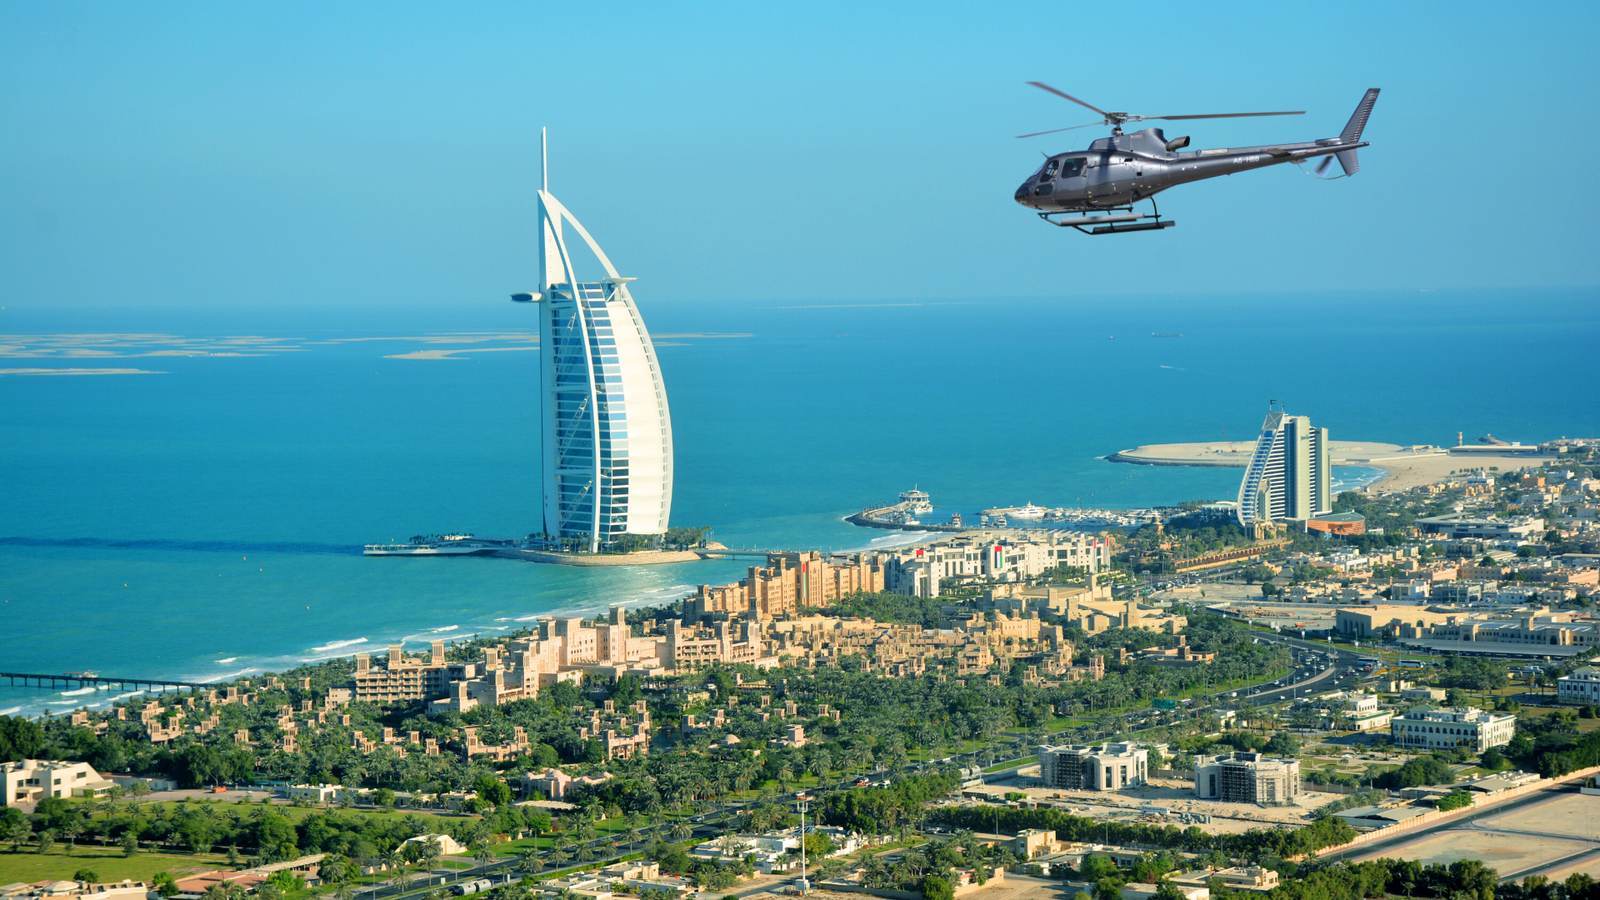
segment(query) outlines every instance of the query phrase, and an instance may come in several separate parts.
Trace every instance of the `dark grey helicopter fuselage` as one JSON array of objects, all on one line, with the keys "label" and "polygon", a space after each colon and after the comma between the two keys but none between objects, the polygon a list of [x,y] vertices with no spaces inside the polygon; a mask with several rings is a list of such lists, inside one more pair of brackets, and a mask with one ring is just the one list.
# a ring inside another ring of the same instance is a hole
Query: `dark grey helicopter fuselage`
[{"label": "dark grey helicopter fuselage", "polygon": [[[1208,178],[1367,147],[1364,141],[1333,138],[1310,142],[1179,152],[1170,150],[1161,128],[1149,128],[1129,134],[1120,134],[1094,141],[1089,149],[1053,155],[1015,191],[1014,198],[1021,205],[1043,212],[1079,212],[1125,207],[1172,187]],[[1170,143],[1185,146],[1186,137]]]}]

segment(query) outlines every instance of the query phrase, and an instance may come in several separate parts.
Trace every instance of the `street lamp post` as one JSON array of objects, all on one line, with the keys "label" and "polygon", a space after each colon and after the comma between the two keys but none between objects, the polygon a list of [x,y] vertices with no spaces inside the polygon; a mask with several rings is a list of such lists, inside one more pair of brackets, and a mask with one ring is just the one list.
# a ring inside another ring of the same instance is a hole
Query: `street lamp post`
[{"label": "street lamp post", "polygon": [[800,893],[805,895],[809,890],[809,883],[807,875],[806,835],[805,816],[810,796],[802,794],[796,797],[800,815],[799,838],[801,852],[802,874],[798,886]]}]

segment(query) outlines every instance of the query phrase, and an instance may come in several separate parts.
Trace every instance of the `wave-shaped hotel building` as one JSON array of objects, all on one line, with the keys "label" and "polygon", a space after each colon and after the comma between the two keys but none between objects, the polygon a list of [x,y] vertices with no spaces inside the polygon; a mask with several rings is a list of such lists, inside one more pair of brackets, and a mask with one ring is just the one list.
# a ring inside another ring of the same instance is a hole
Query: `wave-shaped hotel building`
[{"label": "wave-shaped hotel building", "polygon": [[[538,194],[539,290],[512,295],[515,301],[538,303],[540,322],[544,532],[550,539],[593,552],[627,534],[648,535],[665,532],[670,518],[673,480],[673,444],[667,396],[655,350],[628,286],[634,279],[621,277],[599,245],[573,215],[548,191],[548,163],[546,154],[542,187]],[[597,281],[579,281],[565,234],[568,226],[582,238],[604,274]]]},{"label": "wave-shaped hotel building", "polygon": [[1240,487],[1237,510],[1238,522],[1245,527],[1285,520],[1305,520],[1332,510],[1331,470],[1327,429],[1313,427],[1307,417],[1290,415],[1275,409],[1267,415]]}]

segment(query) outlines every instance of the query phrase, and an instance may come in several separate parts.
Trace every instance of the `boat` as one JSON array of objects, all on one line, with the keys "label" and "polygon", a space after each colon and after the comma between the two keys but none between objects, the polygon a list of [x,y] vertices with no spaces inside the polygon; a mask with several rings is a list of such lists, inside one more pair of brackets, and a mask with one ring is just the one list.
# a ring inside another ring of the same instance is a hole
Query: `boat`
[{"label": "boat", "polygon": [[915,487],[910,490],[902,492],[899,496],[899,504],[915,514],[925,514],[935,510],[930,501],[930,495]]},{"label": "boat", "polygon": [[1010,518],[1022,520],[1041,520],[1047,515],[1046,509],[1033,505],[1030,501],[1029,505],[1009,511],[1008,515]]},{"label": "boat", "polygon": [[378,544],[364,545],[363,556],[462,556],[484,554],[511,547],[513,542],[490,539],[481,539],[469,534],[447,534],[424,540],[414,539],[407,543]]}]

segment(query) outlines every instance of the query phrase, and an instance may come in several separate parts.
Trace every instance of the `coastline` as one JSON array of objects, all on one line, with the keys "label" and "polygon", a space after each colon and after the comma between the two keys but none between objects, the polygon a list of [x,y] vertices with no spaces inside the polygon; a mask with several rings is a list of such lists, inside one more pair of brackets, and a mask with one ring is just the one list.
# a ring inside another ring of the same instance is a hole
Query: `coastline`
[{"label": "coastline", "polygon": [[[1527,456],[1494,456],[1476,453],[1470,457],[1450,454],[1446,449],[1432,448],[1417,450],[1387,443],[1354,441],[1330,441],[1330,461],[1333,466],[1362,466],[1382,470],[1385,474],[1363,490],[1398,492],[1450,480],[1455,474],[1485,470],[1506,472],[1539,466],[1548,462],[1549,457]],[[1254,444],[1235,441],[1141,445],[1130,450],[1122,450],[1103,457],[1108,462],[1141,465],[1191,467],[1246,467]]]}]

